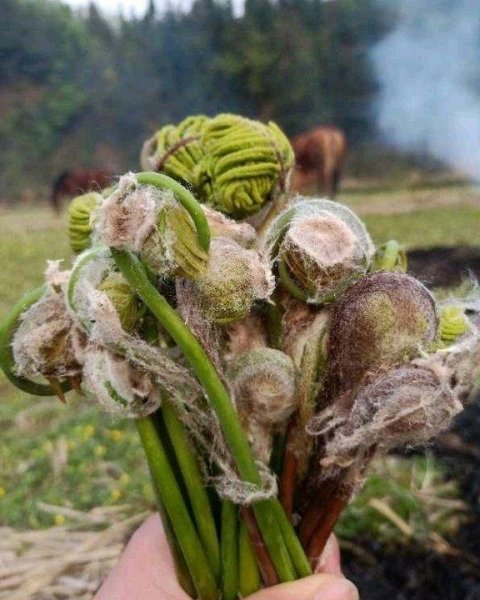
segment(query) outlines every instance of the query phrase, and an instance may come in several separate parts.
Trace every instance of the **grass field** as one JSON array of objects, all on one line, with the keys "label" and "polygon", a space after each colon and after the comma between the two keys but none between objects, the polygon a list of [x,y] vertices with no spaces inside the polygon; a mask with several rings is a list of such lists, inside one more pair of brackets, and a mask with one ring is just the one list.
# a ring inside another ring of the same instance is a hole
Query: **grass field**
[{"label": "grass field", "polygon": [[[154,505],[143,458],[134,429],[128,421],[116,422],[85,402],[82,397],[70,398],[66,407],[54,399],[33,399],[13,389],[1,376],[0,381],[0,524],[24,528],[62,524],[66,518],[64,507],[85,511],[93,506],[126,503],[135,511]],[[379,243],[395,237],[409,248],[442,245],[480,245],[480,192],[460,186],[434,190],[347,191],[340,198],[362,214],[375,241]],[[0,318],[22,294],[40,284],[47,258],[64,258],[68,267],[70,256],[63,219],[53,217],[46,207],[0,208],[3,234],[0,238]],[[371,478],[364,494],[359,497],[342,522],[342,532],[347,536],[361,528],[373,528],[378,535],[391,530],[370,517],[383,513],[371,500],[375,497],[387,498],[387,503],[408,524],[412,515],[417,515],[412,531],[426,531],[429,521],[429,506],[421,503],[416,492],[422,485],[422,473],[429,469],[429,481],[442,481],[442,470],[431,462],[427,464],[420,462],[405,461],[400,468],[393,469],[402,481],[383,484],[386,462],[377,466],[378,474]],[[455,498],[456,490],[448,488],[444,493]],[[386,524],[389,520],[384,513],[379,522]]]}]

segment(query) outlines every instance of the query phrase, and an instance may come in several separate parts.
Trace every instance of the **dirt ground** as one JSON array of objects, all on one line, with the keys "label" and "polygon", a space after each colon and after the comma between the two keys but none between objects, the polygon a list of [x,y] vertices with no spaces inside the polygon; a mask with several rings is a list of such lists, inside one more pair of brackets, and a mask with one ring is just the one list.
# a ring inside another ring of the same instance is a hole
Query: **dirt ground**
[{"label": "dirt ground", "polygon": [[469,504],[473,518],[462,527],[455,538],[453,547],[441,552],[421,548],[416,542],[387,548],[369,539],[357,540],[354,549],[343,549],[345,574],[355,582],[359,588],[362,600],[480,600],[480,393],[459,417],[452,432],[443,437],[434,448],[434,452],[445,464],[451,477],[459,482],[463,498]]},{"label": "dirt ground", "polygon": [[458,286],[462,281],[472,275],[480,280],[480,247],[474,247],[458,246],[456,247],[440,247],[429,249],[419,249],[413,250],[408,253],[409,266],[409,272],[431,288],[441,287],[442,288]]}]

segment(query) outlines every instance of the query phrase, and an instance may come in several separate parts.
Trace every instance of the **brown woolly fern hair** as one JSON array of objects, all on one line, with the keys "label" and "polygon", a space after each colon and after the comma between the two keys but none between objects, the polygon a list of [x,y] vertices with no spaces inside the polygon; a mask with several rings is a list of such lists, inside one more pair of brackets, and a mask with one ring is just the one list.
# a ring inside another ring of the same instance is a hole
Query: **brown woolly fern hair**
[{"label": "brown woolly fern hair", "polygon": [[232,239],[221,237],[212,239],[209,254],[210,258],[207,270],[194,282],[199,303],[207,319],[214,323],[221,324],[226,324],[243,319],[250,313],[255,300],[267,299],[271,295],[274,285],[273,277],[267,259],[257,251],[245,249]]},{"label": "brown woolly fern hair", "polygon": [[350,412],[342,417],[341,411],[334,410],[335,414],[329,418],[330,424],[340,424],[327,444],[322,462],[324,467],[331,465],[345,467],[368,455],[372,447],[388,449],[405,445],[418,445],[423,444],[448,427],[453,416],[462,410],[462,406],[448,384],[448,372],[435,372],[429,369],[409,364],[393,368],[375,378],[361,387],[356,395]]},{"label": "brown woolly fern hair", "polygon": [[367,372],[374,372],[408,360],[420,354],[420,350],[436,339],[438,323],[434,299],[428,290],[417,280],[407,274],[390,272],[378,272],[365,277],[350,287],[335,306],[330,326],[328,346],[328,360],[331,382],[335,394],[342,393],[355,387]]}]

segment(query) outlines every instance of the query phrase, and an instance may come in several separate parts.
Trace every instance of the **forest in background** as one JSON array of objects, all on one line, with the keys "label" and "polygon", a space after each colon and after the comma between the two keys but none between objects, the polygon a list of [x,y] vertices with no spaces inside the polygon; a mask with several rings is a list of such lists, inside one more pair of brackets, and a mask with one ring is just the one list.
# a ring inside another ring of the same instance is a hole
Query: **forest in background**
[{"label": "forest in background", "polygon": [[369,59],[370,50],[391,28],[395,20],[394,4],[378,0],[342,0],[327,3],[320,0],[246,0],[244,14],[236,17],[229,0],[196,0],[188,12],[158,11],[153,0],[142,18],[108,18],[92,3],[83,15],[54,0],[2,0],[0,31],[0,199],[13,199],[48,185],[62,169],[94,165],[118,171],[138,168],[138,154],[143,139],[164,123],[180,121],[187,114],[230,111],[265,120],[273,119],[291,135],[320,123],[334,123],[344,129],[353,145],[375,137],[373,109],[377,86]]}]

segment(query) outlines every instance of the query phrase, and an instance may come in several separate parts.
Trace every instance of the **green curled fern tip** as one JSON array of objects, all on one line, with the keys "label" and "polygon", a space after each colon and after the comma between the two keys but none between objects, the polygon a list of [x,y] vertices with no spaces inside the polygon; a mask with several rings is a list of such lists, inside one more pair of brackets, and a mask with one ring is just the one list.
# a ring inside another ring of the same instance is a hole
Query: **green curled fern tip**
[{"label": "green curled fern tip", "polygon": [[202,115],[188,117],[177,125],[166,125],[144,144],[141,155],[141,164],[144,169],[164,173],[178,181],[189,185],[200,199],[217,210],[234,218],[241,219],[256,213],[277,194],[286,191],[290,173],[294,165],[294,152],[286,136],[273,121],[266,124],[232,114],[221,114],[211,119]]},{"label": "green curled fern tip", "polygon": [[441,341],[448,345],[454,342],[468,331],[468,321],[462,308],[458,306],[445,306],[440,310],[439,336]]},{"label": "green curled fern tip", "polygon": [[408,259],[404,247],[395,240],[390,240],[378,248],[374,258],[374,266],[375,270],[384,270],[402,272],[407,272],[408,264]]},{"label": "green curled fern tip", "polygon": [[156,171],[161,172],[181,182],[189,184],[195,188],[199,187],[200,174],[198,166],[203,157],[202,135],[210,119],[203,115],[194,115],[186,118],[177,125],[168,124],[161,128],[149,139],[143,145],[140,158],[141,167],[146,171]]},{"label": "green curled fern tip", "polygon": [[243,218],[256,213],[278,192],[283,192],[286,188],[289,173],[294,166],[294,153],[289,141],[280,129],[273,123],[265,124],[238,116],[229,114],[222,114],[209,121],[204,136],[204,153],[202,169],[204,179],[201,188],[201,196],[217,210],[236,218]]},{"label": "green curled fern tip", "polygon": [[92,219],[92,215],[96,209],[100,206],[102,200],[102,196],[96,192],[92,192],[78,196],[72,200],[68,208],[68,232],[70,245],[74,253],[79,253],[90,247],[93,228]]}]

